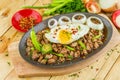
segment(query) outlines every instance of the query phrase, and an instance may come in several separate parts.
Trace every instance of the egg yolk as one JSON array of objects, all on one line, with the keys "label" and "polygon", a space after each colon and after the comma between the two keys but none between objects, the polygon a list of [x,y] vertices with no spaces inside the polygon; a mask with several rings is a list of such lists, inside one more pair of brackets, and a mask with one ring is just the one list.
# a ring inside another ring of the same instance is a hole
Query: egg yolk
[{"label": "egg yolk", "polygon": [[59,42],[63,44],[67,44],[70,43],[71,37],[71,33],[69,31],[65,30],[61,30],[59,33],[58,38]]}]

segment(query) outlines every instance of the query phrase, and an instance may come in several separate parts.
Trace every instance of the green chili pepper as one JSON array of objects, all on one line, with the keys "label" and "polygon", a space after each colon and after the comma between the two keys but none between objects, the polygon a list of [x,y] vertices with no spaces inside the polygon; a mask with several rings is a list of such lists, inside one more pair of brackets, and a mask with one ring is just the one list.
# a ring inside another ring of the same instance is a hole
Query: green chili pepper
[{"label": "green chili pepper", "polygon": [[99,39],[102,35],[102,34],[99,30],[99,34],[93,37],[92,40]]},{"label": "green chili pepper", "polygon": [[86,49],[86,48],[85,44],[81,41],[79,40],[78,42],[82,48],[82,49]]},{"label": "green chili pepper", "polygon": [[31,39],[34,46],[36,50],[41,51],[41,47],[42,45],[37,41],[37,37],[33,28],[32,29],[32,30],[30,34]]},{"label": "green chili pepper", "polygon": [[69,50],[74,51],[75,49],[69,46],[64,46]]},{"label": "green chili pepper", "polygon": [[21,8],[27,8],[36,9],[47,8],[51,8],[51,6],[49,5],[45,5],[43,6],[24,6]]},{"label": "green chili pepper", "polygon": [[68,56],[69,59],[73,59],[73,56],[69,55]]},{"label": "green chili pepper", "polygon": [[58,53],[55,54],[55,55],[60,57],[64,57],[65,56],[61,53],[56,54]]},{"label": "green chili pepper", "polygon": [[61,53],[50,52],[52,53],[50,54],[53,54],[59,57],[63,57],[65,56]]},{"label": "green chili pepper", "polygon": [[33,52],[35,50],[33,46],[31,49]]},{"label": "green chili pepper", "polygon": [[82,27],[78,26],[78,30],[81,30],[81,28]]},{"label": "green chili pepper", "polygon": [[49,33],[51,31],[47,29],[46,31],[45,29],[45,33]]}]

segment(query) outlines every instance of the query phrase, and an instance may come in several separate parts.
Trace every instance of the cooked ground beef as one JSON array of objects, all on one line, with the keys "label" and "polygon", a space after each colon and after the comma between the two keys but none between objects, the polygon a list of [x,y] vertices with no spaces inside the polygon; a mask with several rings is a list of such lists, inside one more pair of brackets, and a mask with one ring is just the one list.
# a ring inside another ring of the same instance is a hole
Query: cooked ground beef
[{"label": "cooked ground beef", "polygon": [[[38,32],[37,33],[37,39],[39,42],[40,43],[43,45],[43,44],[47,44],[50,43],[52,47],[52,49],[54,53],[54,54],[50,52],[46,54],[43,54],[35,49],[30,38],[27,39],[26,47],[27,45],[26,50],[27,56],[31,56],[31,59],[40,62],[38,63],[47,64],[58,64],[62,63],[66,61],[70,61],[74,59],[81,58],[86,58],[86,55],[91,53],[92,50],[96,49],[102,45],[103,44],[104,36],[103,31],[101,31],[102,35],[101,37],[94,39],[92,38],[100,33],[99,32],[99,31],[92,29],[91,28],[88,34],[87,34],[82,38],[81,38],[78,40],[67,45],[69,46],[73,48],[74,48],[74,50],[70,50],[65,47],[66,46],[58,43],[51,43],[45,38],[44,34],[46,33],[46,29]],[[83,42],[83,43],[86,47],[87,48],[83,48],[78,42],[79,41]],[[60,55],[62,56],[57,56]]]}]

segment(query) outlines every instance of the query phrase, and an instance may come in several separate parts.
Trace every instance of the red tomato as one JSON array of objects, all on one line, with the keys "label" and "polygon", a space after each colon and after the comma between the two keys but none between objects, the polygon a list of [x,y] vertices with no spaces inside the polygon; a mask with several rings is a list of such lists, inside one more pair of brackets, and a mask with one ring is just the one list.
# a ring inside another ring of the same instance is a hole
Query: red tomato
[{"label": "red tomato", "polygon": [[120,10],[115,11],[112,15],[112,21],[116,27],[116,28],[120,29],[120,25],[117,24],[116,19],[119,15],[120,17]]},{"label": "red tomato", "polygon": [[93,13],[97,13],[101,12],[101,9],[98,3],[93,1],[90,1],[86,3],[86,7],[88,11],[88,12]]},{"label": "red tomato", "polygon": [[26,32],[28,30],[22,29],[21,28],[19,22],[21,18],[29,17],[33,17],[35,20],[35,24],[34,22],[35,25],[41,22],[42,20],[42,16],[36,11],[32,9],[25,9],[21,10],[15,13],[12,18],[12,24],[14,28],[22,32]]}]

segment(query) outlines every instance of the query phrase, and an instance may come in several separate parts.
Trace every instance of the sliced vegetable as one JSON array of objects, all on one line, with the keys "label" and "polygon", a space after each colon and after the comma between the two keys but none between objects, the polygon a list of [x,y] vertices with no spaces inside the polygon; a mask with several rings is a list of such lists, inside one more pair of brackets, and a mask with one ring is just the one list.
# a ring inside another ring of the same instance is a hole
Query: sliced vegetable
[{"label": "sliced vegetable", "polygon": [[52,53],[50,54],[53,54],[59,57],[63,57],[65,56],[61,53],[50,52]]},{"label": "sliced vegetable", "polygon": [[69,59],[73,59],[73,56],[69,55],[68,56]]},{"label": "sliced vegetable", "polygon": [[32,29],[30,35],[32,42],[36,50],[41,51],[41,47],[42,45],[37,41],[37,37],[33,28]]},{"label": "sliced vegetable", "polygon": [[30,8],[39,9],[43,8],[47,8],[50,10],[46,10],[44,13],[45,16],[50,15],[59,14],[63,14],[73,12],[79,11],[82,12],[87,12],[87,11],[82,1],[80,0],[52,0],[52,3],[48,5],[40,6],[25,6],[22,8]]},{"label": "sliced vegetable", "polygon": [[42,54],[44,54],[48,53],[52,51],[52,47],[51,44],[44,44],[42,47],[41,52],[42,50]]},{"label": "sliced vegetable", "polygon": [[31,49],[31,51],[34,51],[35,50],[33,46]]},{"label": "sliced vegetable", "polygon": [[82,49],[86,49],[86,48],[85,44],[81,41],[79,40],[78,42],[82,48]]},{"label": "sliced vegetable", "polygon": [[49,33],[50,31],[51,30],[47,29],[46,28],[45,33]]},{"label": "sliced vegetable", "polygon": [[81,30],[81,28],[82,27],[78,26],[78,30]]},{"label": "sliced vegetable", "polygon": [[[52,3],[47,5],[39,6],[24,6],[21,8],[31,8],[36,9],[47,8],[51,8],[55,7],[64,2],[66,1],[62,0],[59,0],[61,1],[56,0],[52,0]],[[68,1],[70,0],[66,0]]]},{"label": "sliced vegetable", "polygon": [[89,1],[91,2],[87,2],[86,7],[88,11],[88,12],[93,13],[97,13],[101,12],[101,9],[98,3],[93,1]]},{"label": "sliced vegetable", "polygon": [[65,56],[61,53],[56,53],[55,55],[59,57],[63,57]]},{"label": "sliced vegetable", "polygon": [[66,0],[68,1],[64,1],[64,3],[60,4],[53,8],[44,12],[44,15],[49,15],[54,12],[58,9],[66,5],[68,3],[73,1],[71,0]]},{"label": "sliced vegetable", "polygon": [[45,5],[43,6],[24,6],[21,8],[27,8],[36,9],[47,8],[51,8],[51,6],[49,5]]},{"label": "sliced vegetable", "polygon": [[99,39],[102,35],[102,34],[99,30],[99,34],[93,37],[92,40]]},{"label": "sliced vegetable", "polygon": [[65,47],[69,50],[74,51],[75,49],[71,47],[66,45]]}]

